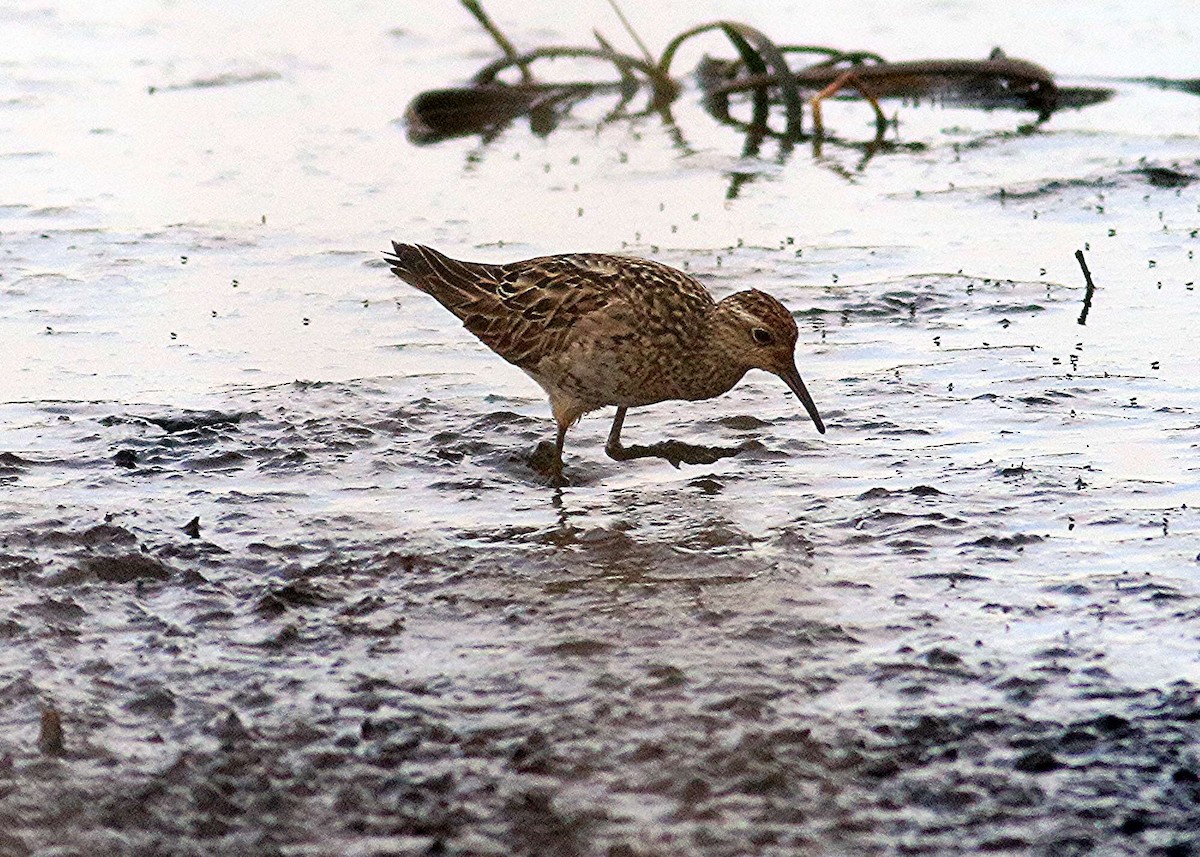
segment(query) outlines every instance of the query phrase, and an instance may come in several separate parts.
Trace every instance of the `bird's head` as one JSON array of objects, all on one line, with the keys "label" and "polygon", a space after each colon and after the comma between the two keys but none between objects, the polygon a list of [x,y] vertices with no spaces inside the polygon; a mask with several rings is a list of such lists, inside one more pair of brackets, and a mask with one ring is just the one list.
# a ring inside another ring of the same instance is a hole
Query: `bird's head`
[{"label": "bird's head", "polygon": [[791,314],[778,300],[763,292],[752,289],[729,295],[718,304],[718,311],[722,318],[722,346],[730,358],[746,368],[758,368],[779,376],[800,400],[819,432],[824,433],[825,427],[814,402],[806,388],[796,367],[794,352],[798,336],[798,328]]}]

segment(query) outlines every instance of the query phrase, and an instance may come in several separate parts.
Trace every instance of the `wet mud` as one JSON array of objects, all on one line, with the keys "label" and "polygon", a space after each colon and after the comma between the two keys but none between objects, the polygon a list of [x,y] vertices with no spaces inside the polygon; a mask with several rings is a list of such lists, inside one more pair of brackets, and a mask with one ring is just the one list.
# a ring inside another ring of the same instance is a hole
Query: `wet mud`
[{"label": "wet mud", "polygon": [[[1199,166],[1193,94],[1117,82],[1107,104],[1013,134],[1011,119],[911,105],[894,148],[865,160],[858,149],[743,153],[732,129],[681,120],[702,112],[694,90],[678,103],[681,128],[710,127],[680,149],[680,136],[650,120],[600,126],[579,114],[549,141],[517,126],[493,140],[413,148],[391,112],[345,97],[351,82],[405,78],[413,93],[467,75],[488,45],[467,15],[451,36],[376,9],[344,23],[266,8],[278,52],[235,23],[208,35],[203,14],[183,9],[112,25],[141,60],[119,63],[95,45],[105,31],[68,15],[12,13],[35,49],[10,65],[17,92],[0,100],[0,158],[13,169],[0,204],[0,855],[597,855],[1200,854],[1200,388],[1195,373]],[[776,295],[796,313],[798,364],[829,431],[822,436],[779,379],[753,372],[726,397],[630,411],[622,437],[631,447],[682,449],[684,444],[738,453],[702,464],[603,453],[611,410],[588,416],[568,434],[566,476],[556,491],[539,473],[536,450],[554,436],[541,391],[460,330],[443,310],[390,277],[378,250],[406,239],[487,261],[582,249],[627,252],[687,268],[718,296],[753,286]],[[861,105],[828,105],[831,127],[852,125]],[[53,44],[80,47],[74,67],[47,62]],[[1071,40],[1049,43],[1070,85]],[[70,128],[42,126],[46,110],[77,116]],[[1185,67],[1111,70],[1183,78]],[[922,45],[883,45],[897,56],[930,54]]]},{"label": "wet mud", "polygon": [[[41,439],[4,459],[8,488],[25,503],[5,514],[1,556],[6,729],[0,812],[7,853],[28,854],[60,841],[92,853],[312,853],[615,854],[894,853],[898,842],[919,853],[1189,853],[1199,819],[1196,754],[1197,690],[1160,647],[1191,649],[1200,593],[1190,559],[1200,552],[1200,516],[1150,483],[1116,479],[1081,453],[971,454],[972,438],[945,443],[951,422],[1021,426],[1025,435],[1087,420],[1075,440],[1111,431],[1125,379],[1049,373],[1051,360],[1031,346],[936,347],[927,360],[821,381],[842,391],[827,412],[835,455],[805,427],[806,416],[768,379],[718,402],[646,410],[636,429],[751,447],[713,469],[657,461],[611,462],[602,453],[603,419],[585,421],[569,451],[574,488],[548,490],[527,457],[552,426],[534,396],[498,410],[421,396],[403,376],[344,383],[300,383],[231,392],[229,412],[96,403],[10,404],[5,419]],[[835,326],[852,358],[891,331],[1054,316],[1072,324],[1078,290],[946,275],[826,290],[803,318],[810,331]],[[1175,409],[1155,415],[1170,455],[1190,456],[1196,411]],[[62,751],[38,750],[36,723],[49,705],[62,713]],[[933,392],[941,374],[992,376],[979,390]],[[54,509],[45,500],[66,491],[75,501]]]}]

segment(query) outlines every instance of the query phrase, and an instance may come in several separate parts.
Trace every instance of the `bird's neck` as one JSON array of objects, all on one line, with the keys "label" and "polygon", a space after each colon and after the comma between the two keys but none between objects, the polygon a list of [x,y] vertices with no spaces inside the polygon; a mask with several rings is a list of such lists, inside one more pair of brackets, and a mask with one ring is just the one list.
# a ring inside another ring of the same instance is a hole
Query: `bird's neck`
[{"label": "bird's neck", "polygon": [[725,393],[738,383],[750,367],[736,358],[736,350],[729,348],[736,331],[733,320],[726,315],[719,304],[714,310],[703,341],[694,350],[694,376],[703,379],[703,395],[696,395],[696,399],[708,398]]}]

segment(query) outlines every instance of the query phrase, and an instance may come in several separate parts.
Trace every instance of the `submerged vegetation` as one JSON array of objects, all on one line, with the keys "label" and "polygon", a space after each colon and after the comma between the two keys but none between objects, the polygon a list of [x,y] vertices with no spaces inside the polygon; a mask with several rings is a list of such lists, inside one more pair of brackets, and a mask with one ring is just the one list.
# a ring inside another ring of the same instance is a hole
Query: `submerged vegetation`
[{"label": "submerged vegetation", "polygon": [[[548,134],[576,102],[603,94],[615,94],[619,99],[606,118],[655,113],[674,126],[670,108],[684,87],[671,73],[673,62],[683,43],[708,32],[724,33],[737,57],[704,57],[694,71],[708,111],[717,120],[740,128],[756,140],[775,135],[787,142],[828,139],[820,106],[826,98],[857,95],[871,105],[875,118],[874,146],[883,145],[889,124],[879,99],[933,100],[982,109],[1033,110],[1038,123],[1048,120],[1056,110],[1099,103],[1111,97],[1112,89],[1059,87],[1050,71],[1029,61],[1009,57],[997,47],[987,59],[931,59],[890,62],[875,52],[809,45],[780,45],[760,30],[745,23],[723,20],[690,27],[670,40],[656,60],[614,3],[614,9],[640,51],[640,57],[620,52],[596,30],[596,46],[544,46],[521,53],[475,0],[460,0],[496,42],[502,55],[476,72],[468,86],[424,91],[416,96],[405,111],[411,141],[421,144],[477,133],[490,138],[517,117],[528,116],[534,133]],[[615,79],[547,82],[534,77],[534,68],[554,59],[599,62],[615,70]],[[730,102],[739,95],[750,99],[750,120],[735,119]],[[771,108],[783,107],[783,130],[771,129]],[[508,83],[500,75],[515,71],[519,79]],[[811,129],[804,127],[805,105],[811,114]],[[632,111],[630,104],[643,95],[644,105]]]}]

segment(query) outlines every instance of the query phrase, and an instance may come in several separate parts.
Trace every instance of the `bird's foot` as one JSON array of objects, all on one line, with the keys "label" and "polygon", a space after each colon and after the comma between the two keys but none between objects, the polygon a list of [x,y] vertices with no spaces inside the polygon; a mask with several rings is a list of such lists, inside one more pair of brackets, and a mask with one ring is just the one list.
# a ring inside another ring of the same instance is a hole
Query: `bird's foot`
[{"label": "bird's foot", "polygon": [[734,456],[748,448],[749,444],[736,447],[719,447],[688,444],[677,440],[666,440],[654,444],[625,446],[618,443],[608,443],[605,448],[606,453],[615,460],[622,461],[651,457],[665,459],[678,469],[682,463],[697,465],[702,464],[711,464],[725,458]]},{"label": "bird's foot", "polygon": [[529,464],[535,472],[546,478],[548,485],[555,488],[566,487],[569,483],[563,472],[563,462],[554,444],[548,441],[541,441],[529,457]]}]

